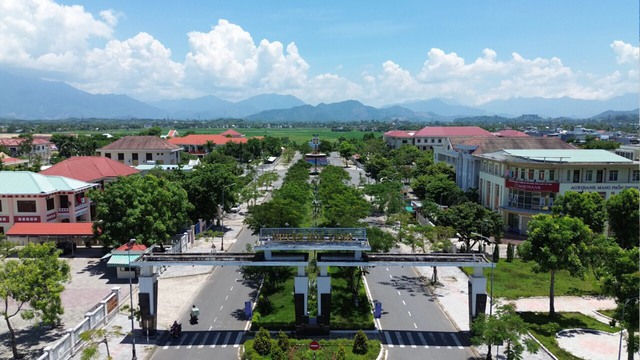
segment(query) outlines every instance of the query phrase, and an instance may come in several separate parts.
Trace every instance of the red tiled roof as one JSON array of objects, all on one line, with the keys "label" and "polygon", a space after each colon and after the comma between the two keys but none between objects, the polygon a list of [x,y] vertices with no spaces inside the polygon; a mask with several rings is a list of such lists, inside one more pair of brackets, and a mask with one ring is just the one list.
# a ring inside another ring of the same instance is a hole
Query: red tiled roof
[{"label": "red tiled roof", "polygon": [[30,162],[29,161],[25,159],[14,158],[2,152],[0,152],[0,163],[10,166],[11,165],[15,165],[22,164]]},{"label": "red tiled roof", "polygon": [[573,145],[567,143],[558,138],[552,137],[504,137],[487,136],[483,137],[450,137],[449,140],[453,148],[461,146],[478,146],[472,153],[476,155],[485,153],[489,153],[505,149],[576,149]]},{"label": "red tiled roof", "polygon": [[165,140],[155,136],[126,136],[97,150],[177,150],[181,148]]},{"label": "red tiled roof", "polygon": [[240,137],[244,135],[232,129],[228,129],[220,134],[220,135],[225,136]]},{"label": "red tiled roof", "polygon": [[[0,145],[9,146],[18,146],[26,139],[22,138],[0,138]],[[49,140],[41,138],[33,138],[32,144],[35,145],[41,145],[52,144]]]},{"label": "red tiled roof", "polygon": [[447,126],[443,127],[426,127],[422,129],[415,133],[414,137],[440,137],[463,136],[489,136],[492,134],[490,132],[479,127],[475,126]]},{"label": "red tiled roof", "polygon": [[138,173],[139,171],[131,167],[114,160],[105,157],[93,156],[75,156],[58,163],[47,169],[40,172],[40,174],[47,175],[57,175],[88,182],[92,182],[111,177],[126,176]]},{"label": "red tiled roof", "polygon": [[504,129],[506,130],[501,130],[494,133],[492,133],[496,136],[503,137],[529,137],[529,135],[523,132],[516,130],[508,129]]},{"label": "red tiled roof", "polygon": [[249,140],[246,138],[231,138],[218,134],[192,134],[184,137],[179,137],[168,139],[169,142],[176,145],[205,145],[209,141],[216,145],[221,145],[225,144],[229,142],[240,143],[245,143]]},{"label": "red tiled roof", "polygon": [[385,133],[384,132],[384,136],[395,137],[399,137],[403,138],[407,137],[409,138],[413,136],[413,133],[406,132],[406,131],[397,130],[393,130]]},{"label": "red tiled roof", "polygon": [[92,224],[91,222],[84,222],[80,223],[15,223],[5,235],[12,236],[89,236],[93,235]]},{"label": "red tiled roof", "polygon": [[113,251],[144,251],[148,248],[145,245],[141,244],[134,244],[130,249],[127,242],[116,249]]}]

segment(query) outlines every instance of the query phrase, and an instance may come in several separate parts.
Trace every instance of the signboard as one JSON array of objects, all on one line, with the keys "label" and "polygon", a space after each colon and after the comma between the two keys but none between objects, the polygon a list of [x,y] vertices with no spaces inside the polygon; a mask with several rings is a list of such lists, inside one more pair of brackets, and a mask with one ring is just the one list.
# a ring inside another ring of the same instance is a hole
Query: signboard
[{"label": "signboard", "polygon": [[508,179],[506,181],[506,187],[512,189],[516,189],[526,191],[554,192],[559,192],[559,183],[536,182],[516,181]]},{"label": "signboard", "polygon": [[30,223],[36,223],[41,222],[41,220],[40,216],[15,216],[15,222]]},{"label": "signboard", "polygon": [[111,314],[116,308],[117,310],[118,302],[118,296],[113,296],[107,300],[106,306],[107,308],[107,314]]},{"label": "signboard", "polygon": [[362,228],[261,228],[259,237],[260,241],[287,242],[302,242],[306,241],[321,242],[359,242],[366,241],[366,229]]},{"label": "signboard", "polygon": [[9,216],[0,216],[0,223],[5,223],[9,222]]},{"label": "signboard", "polygon": [[315,351],[320,349],[320,344],[316,341],[315,340],[311,342],[309,346],[311,350],[313,350]]},{"label": "signboard", "polygon": [[252,317],[252,303],[249,301],[245,301],[245,315],[246,319],[251,319]]},{"label": "signboard", "polygon": [[634,188],[638,189],[640,185],[636,184],[588,184],[590,185],[582,184],[576,184],[574,185],[570,185],[567,190],[576,191],[621,191],[628,188]]}]

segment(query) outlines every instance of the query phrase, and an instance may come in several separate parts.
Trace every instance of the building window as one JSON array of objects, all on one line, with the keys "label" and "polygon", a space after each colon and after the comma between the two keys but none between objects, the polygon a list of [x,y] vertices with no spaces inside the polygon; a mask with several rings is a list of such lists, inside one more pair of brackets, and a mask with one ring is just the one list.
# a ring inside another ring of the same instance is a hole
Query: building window
[{"label": "building window", "polygon": [[138,153],[132,153],[132,159],[133,161],[137,161],[138,159]]},{"label": "building window", "polygon": [[435,141],[435,139],[431,139],[431,143],[434,143]]},{"label": "building window", "polygon": [[609,173],[608,181],[613,182],[617,182],[618,180],[618,170],[610,170]]},{"label": "building window", "polygon": [[0,201],[0,212],[2,212],[2,201]]},{"label": "building window", "polygon": [[592,182],[593,180],[593,170],[586,170],[585,175],[585,181],[588,182]]},{"label": "building window", "polygon": [[47,197],[47,210],[49,211],[54,209],[55,207],[55,201],[53,197],[49,197],[48,199]]},{"label": "building window", "polygon": [[146,161],[150,161],[153,160],[153,154],[151,153],[146,153]]},{"label": "building window", "polygon": [[545,178],[545,171],[543,170],[539,170],[538,173],[538,180],[544,180]]},{"label": "building window", "polygon": [[534,171],[533,169],[529,169],[528,172],[528,178],[529,180],[533,180],[534,178]]},{"label": "building window", "polygon": [[17,206],[18,212],[23,213],[33,213],[37,212],[36,207],[36,201],[34,200],[18,200],[17,202]]},{"label": "building window", "polygon": [[421,139],[419,137],[417,140],[417,143],[421,143]]},{"label": "building window", "polygon": [[602,170],[597,170],[596,173],[596,182],[598,183],[602,183],[603,181],[604,171]]},{"label": "building window", "polygon": [[[635,182],[640,181],[640,170],[633,170],[632,173],[632,179],[631,181]],[[1,210],[1,205],[0,207],[0,212]]]},{"label": "building window", "polygon": [[521,168],[520,171],[520,179],[523,180],[525,179],[525,169]]},{"label": "building window", "polygon": [[105,157],[111,159],[111,153],[105,153]]},{"label": "building window", "polygon": [[554,181],[555,179],[555,170],[549,170],[549,179],[550,181]]},{"label": "building window", "polygon": [[61,195],[60,198],[60,207],[63,208],[68,208],[70,205],[68,198],[68,195]]},{"label": "building window", "polygon": [[442,139],[438,139],[438,143],[442,143]]},{"label": "building window", "polygon": [[573,183],[579,183],[580,181],[580,170],[574,170],[573,173]]}]

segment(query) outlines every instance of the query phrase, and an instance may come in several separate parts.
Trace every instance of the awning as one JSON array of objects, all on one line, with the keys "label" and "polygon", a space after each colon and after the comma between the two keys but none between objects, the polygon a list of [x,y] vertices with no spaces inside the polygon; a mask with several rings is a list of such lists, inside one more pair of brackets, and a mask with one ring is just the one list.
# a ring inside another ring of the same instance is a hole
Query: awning
[{"label": "awning", "polygon": [[107,264],[108,267],[129,266],[130,263],[136,261],[142,254],[137,253],[139,254],[112,254]]}]

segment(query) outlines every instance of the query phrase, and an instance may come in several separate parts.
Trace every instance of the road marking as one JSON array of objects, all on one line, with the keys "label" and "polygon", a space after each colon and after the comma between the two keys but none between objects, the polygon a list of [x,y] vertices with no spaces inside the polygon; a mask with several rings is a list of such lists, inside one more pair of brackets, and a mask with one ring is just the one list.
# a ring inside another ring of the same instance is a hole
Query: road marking
[{"label": "road marking", "polygon": [[386,271],[389,271],[389,268],[387,266]]},{"label": "road marking", "polygon": [[[435,345],[436,344],[438,343],[434,335],[430,332],[429,334],[428,332],[429,337],[431,338]],[[440,349],[440,346],[435,346],[436,349]]]},{"label": "road marking", "polygon": [[390,279],[393,279],[393,275],[389,274]]},{"label": "road marking", "polygon": [[[205,343],[209,336],[210,336],[211,332],[207,332],[205,335],[205,336],[202,342],[198,347],[199,348],[203,348]],[[211,326],[210,329],[208,330],[211,330]]]},{"label": "road marking", "polygon": [[199,335],[199,333],[196,333],[189,345],[188,344],[187,349],[191,349],[192,346],[196,339]]},{"label": "road marking", "polygon": [[395,332],[396,336],[398,339],[399,344],[400,348],[404,348],[404,346],[405,348],[404,341],[401,336],[400,332]]},{"label": "road marking", "polygon": [[414,342],[413,339],[413,338],[410,332],[408,332],[406,333],[409,340],[409,342],[412,348],[416,348],[417,347]]},{"label": "road marking", "polygon": [[177,347],[175,348],[178,349],[179,349],[184,341],[186,340],[187,336],[185,335],[186,336],[181,336],[181,340]]},{"label": "road marking", "polygon": [[390,338],[389,332],[385,332],[384,335],[385,333],[385,339],[386,337],[388,347],[392,348],[395,346],[392,343],[391,336]]},{"label": "road marking", "polygon": [[234,287],[233,285],[230,289],[230,291],[232,291]]},{"label": "road marking", "polygon": [[410,311],[407,311],[409,316],[412,317],[412,315]]},{"label": "road marking", "polygon": [[402,301],[403,305],[407,306],[406,305],[406,303],[403,299]]},{"label": "road marking", "polygon": [[226,335],[224,341],[223,339],[223,343],[222,348],[226,348],[227,344],[227,342],[228,342],[231,335],[231,332],[228,332]]},{"label": "road marking", "polygon": [[211,344],[210,348],[215,348],[216,344],[217,341],[220,336],[221,333],[219,331],[214,338],[212,342],[212,346]]},{"label": "road marking", "polygon": [[427,348],[428,350],[429,346],[426,340],[422,334],[423,333],[418,333],[418,336],[421,341],[421,343],[422,343],[426,344],[424,346],[426,350]]},{"label": "road marking", "polygon": [[216,316],[213,321],[214,324],[216,322],[218,318]]},{"label": "road marking", "polygon": [[401,294],[399,290],[397,291],[398,295],[402,296],[401,295]]},{"label": "road marking", "polygon": [[[445,337],[444,333],[440,333],[440,336],[445,344],[446,344],[447,341]],[[452,346],[448,345],[447,348],[448,349],[452,349]]]},{"label": "road marking", "polygon": [[416,328],[417,330],[417,326],[415,322],[413,324],[415,329]]},{"label": "road marking", "polygon": [[451,336],[456,344],[457,344],[458,348],[458,349],[462,349],[464,348],[460,342],[459,341],[456,335],[455,337],[455,334],[451,333],[450,333]]},{"label": "road marking", "polygon": [[223,308],[223,307],[222,305],[219,310],[220,312]]},{"label": "road marking", "polygon": [[228,295],[225,297],[225,301],[228,300],[229,296]]},{"label": "road marking", "polygon": [[236,348],[239,347],[242,335],[243,335],[242,332],[239,332],[237,337],[236,338],[235,342],[234,340],[234,346],[232,347]]}]

